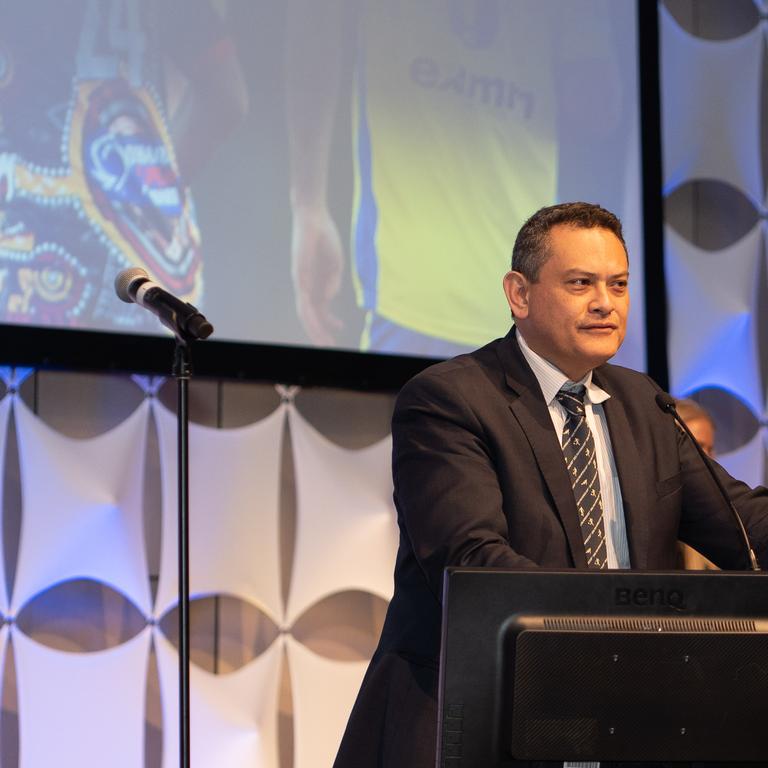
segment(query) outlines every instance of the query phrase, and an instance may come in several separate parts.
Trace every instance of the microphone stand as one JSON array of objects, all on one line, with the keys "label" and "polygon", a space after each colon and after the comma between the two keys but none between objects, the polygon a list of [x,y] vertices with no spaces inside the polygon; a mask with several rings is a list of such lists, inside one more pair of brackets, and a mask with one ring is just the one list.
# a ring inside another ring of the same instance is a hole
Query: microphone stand
[{"label": "microphone stand", "polygon": [[191,375],[191,339],[185,339],[177,332],[172,374],[177,381],[177,444],[178,536],[179,646],[179,724],[180,768],[190,768],[190,605],[189,582],[189,444],[188,440],[189,426],[188,394]]},{"label": "microphone stand", "polygon": [[179,727],[181,768],[190,768],[190,607],[189,584],[189,456],[188,433],[189,429],[188,386],[192,374],[190,345],[195,339],[207,339],[213,332],[213,327],[196,307],[178,298],[151,281],[147,272],[141,268],[129,268],[117,273],[115,280],[115,290],[118,298],[127,303],[136,303],[155,314],[175,335],[176,343],[172,372],[177,381],[178,400],[177,413],[178,537],[179,645]]},{"label": "microphone stand", "polygon": [[661,410],[672,415],[677,425],[687,436],[699,455],[708,473],[715,484],[721,496],[734,518],[745,546],[751,571],[756,572],[761,571],[754,551],[742,520],[722,482],[713,468],[711,459],[707,456],[699,443],[685,422],[678,414],[674,398],[665,392],[659,392],[655,398],[656,403]]}]

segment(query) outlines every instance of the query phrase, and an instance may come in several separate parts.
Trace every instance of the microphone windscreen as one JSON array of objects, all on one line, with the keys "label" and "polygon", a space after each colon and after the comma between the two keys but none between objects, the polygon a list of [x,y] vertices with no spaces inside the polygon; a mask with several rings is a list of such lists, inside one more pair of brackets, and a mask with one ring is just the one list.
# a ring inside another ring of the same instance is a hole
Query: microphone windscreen
[{"label": "microphone windscreen", "polygon": [[655,400],[660,409],[665,412],[674,412],[676,408],[675,400],[672,396],[665,392],[661,392],[656,395]]},{"label": "microphone windscreen", "polygon": [[134,268],[128,268],[121,271],[116,275],[114,285],[117,296],[123,301],[127,303],[133,303],[133,299],[130,294],[129,289],[131,284],[139,278],[149,279],[148,273],[142,268],[136,267]]}]

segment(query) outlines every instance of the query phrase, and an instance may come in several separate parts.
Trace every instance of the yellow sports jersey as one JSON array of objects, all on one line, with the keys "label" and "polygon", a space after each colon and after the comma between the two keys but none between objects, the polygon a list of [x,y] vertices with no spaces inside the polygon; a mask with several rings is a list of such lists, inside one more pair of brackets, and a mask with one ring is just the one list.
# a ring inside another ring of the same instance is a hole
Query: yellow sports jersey
[{"label": "yellow sports jersey", "polygon": [[408,328],[461,344],[478,345],[505,333],[511,323],[500,285],[508,268],[514,236],[532,211],[555,202],[557,157],[553,62],[552,4],[546,0],[369,0],[361,16],[354,133],[356,169],[354,240],[355,281],[360,305]]}]

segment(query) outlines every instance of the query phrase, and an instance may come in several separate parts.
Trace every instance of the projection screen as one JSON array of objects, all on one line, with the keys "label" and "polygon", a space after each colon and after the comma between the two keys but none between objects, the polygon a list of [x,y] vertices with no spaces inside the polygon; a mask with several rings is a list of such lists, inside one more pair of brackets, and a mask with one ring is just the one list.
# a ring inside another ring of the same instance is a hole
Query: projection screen
[{"label": "projection screen", "polygon": [[623,218],[630,255],[633,307],[628,338],[619,361],[644,368],[641,199],[636,2],[629,0],[293,0],[7,0],[0,11],[0,318],[7,334],[19,326],[106,331],[143,337],[166,334],[152,313],[117,299],[112,285],[118,271],[139,266],[158,284],[204,311],[222,341],[443,357],[480,345],[507,332],[510,320],[501,286],[516,232],[527,217],[542,205],[577,199],[601,203]]}]

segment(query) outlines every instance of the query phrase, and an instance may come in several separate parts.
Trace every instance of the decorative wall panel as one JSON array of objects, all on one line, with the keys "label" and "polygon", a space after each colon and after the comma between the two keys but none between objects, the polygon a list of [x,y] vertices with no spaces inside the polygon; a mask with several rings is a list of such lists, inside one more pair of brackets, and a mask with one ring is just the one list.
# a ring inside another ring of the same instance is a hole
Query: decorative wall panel
[{"label": "decorative wall panel", "polygon": [[[212,675],[193,665],[190,676],[191,744],[190,749],[193,765],[229,768],[278,768],[277,739],[277,695],[283,643],[277,640],[258,658],[236,671],[225,675]],[[178,688],[178,656],[175,650],[157,631],[154,635],[161,683],[164,732],[163,747],[163,768],[175,768],[179,765]]]},{"label": "decorative wall panel", "polygon": [[[672,393],[716,405],[717,444],[729,446],[719,459],[734,475],[751,483],[765,482],[765,378],[768,336],[765,332],[766,302],[765,182],[766,140],[763,123],[766,98],[766,33],[765,1],[710,0],[706,3],[669,0],[659,3],[663,145],[667,215],[665,259],[668,299],[670,377]],[[749,407],[754,419],[739,417],[742,402]],[[753,431],[756,419],[762,425],[759,433]],[[711,391],[725,391],[713,401]]]},{"label": "decorative wall panel", "polygon": [[[2,469],[5,465],[6,448],[8,439],[8,422],[13,400],[13,395],[6,395],[0,402],[0,499],[3,499],[3,485],[4,473]],[[9,611],[9,596],[5,578],[6,570],[5,565],[3,540],[0,534],[0,614],[7,615]],[[2,532],[2,527],[0,524],[0,532]],[[3,510],[0,504],[0,512]]]},{"label": "decorative wall panel", "polygon": [[17,674],[19,710],[20,768],[136,768],[144,763],[144,708],[150,632],[147,628],[131,640],[115,648],[95,653],[69,653],[47,648],[14,629],[12,638]]},{"label": "decorative wall panel", "polygon": [[[192,753],[195,764],[277,768],[330,764],[367,661],[338,661],[336,654],[365,653],[370,607],[358,625],[344,605],[345,591],[354,590],[349,606],[366,604],[362,592],[388,598],[397,537],[391,494],[389,437],[360,450],[341,449],[313,429],[287,398],[263,420],[230,430],[190,425],[192,591],[195,596],[228,597],[193,612],[193,623],[207,618],[228,626],[193,626],[192,642],[200,642],[192,669]],[[21,768],[49,765],[55,752],[59,765],[145,765],[178,765],[178,656],[155,622],[176,604],[176,417],[157,402],[159,381],[137,380],[147,396],[140,407],[110,430],[90,439],[70,438],[44,423],[16,393],[15,373],[8,371],[10,394],[0,401],[0,452],[4,452],[10,417],[15,414],[20,478],[19,541],[14,556],[16,582],[9,616],[25,619],[13,627],[15,659],[7,701],[17,702]],[[281,573],[293,586],[294,618],[304,616],[303,637],[327,638],[335,620],[355,635],[351,646],[326,642],[328,658],[318,656],[274,625],[286,625]],[[156,611],[151,608],[145,538],[155,530],[161,535]],[[163,520],[143,519],[146,514],[145,468],[156,460]],[[293,752],[278,749],[278,696],[292,703]],[[53,604],[56,585],[69,604],[85,611],[78,620],[45,613]],[[296,482],[296,515],[280,516],[279,495]],[[291,472],[282,465],[282,446],[289,413],[294,452]],[[155,638],[158,677],[150,677],[149,637]],[[290,678],[281,674],[284,653],[290,652],[294,667]],[[158,452],[146,450],[153,442],[150,413],[156,426]],[[324,597],[334,594],[336,600],[324,615]],[[234,671],[215,675],[199,666],[212,663],[212,669]],[[267,613],[260,619],[239,600]],[[61,649],[100,647],[106,650],[72,652]],[[0,657],[9,628],[0,630]],[[134,636],[138,620],[148,624]],[[11,759],[0,744],[0,760]]]},{"label": "decorative wall panel", "polygon": [[660,17],[662,72],[664,167],[666,194],[688,178],[713,178],[728,182],[742,189],[756,201],[764,199],[760,166],[756,160],[760,154],[760,94],[764,28],[760,25],[747,34],[730,40],[703,40],[682,29],[666,9],[661,5]]},{"label": "decorative wall panel", "polygon": [[733,246],[719,251],[706,251],[687,242],[670,228],[666,229],[666,278],[670,300],[668,305],[671,387],[674,392],[689,393],[708,386],[719,386],[737,394],[748,403],[755,413],[762,413],[763,392],[760,380],[756,327],[756,289],[763,259],[762,231],[759,225]]},{"label": "decorative wall panel", "polygon": [[[5,669],[6,657],[9,635],[9,624],[2,624],[0,627],[0,701],[3,701],[3,684],[4,686],[3,672]],[[3,765],[3,761],[1,758],[0,761],[0,765]],[[2,753],[0,753],[0,758],[2,757]]]},{"label": "decorative wall panel", "polygon": [[150,596],[143,531],[143,480],[149,407],[146,401],[123,423],[96,438],[80,440],[60,435],[37,418],[21,400],[15,400],[15,414],[21,473],[23,508],[17,570],[11,610],[13,615],[36,593],[67,579],[88,578],[104,582],[125,595],[147,616],[150,610]]},{"label": "decorative wall panel", "polygon": [[[282,437],[286,408],[281,405],[266,419],[239,429],[219,430],[190,424],[190,590],[193,595],[226,594],[237,596],[258,605],[278,623],[282,618],[279,573],[278,492]],[[156,402],[155,411],[160,446],[163,496],[163,542],[157,601],[157,615],[162,615],[177,599],[177,523],[178,519],[176,417]]]},{"label": "decorative wall panel", "polygon": [[331,766],[366,669],[369,662],[334,661],[318,656],[288,636],[286,641],[288,661],[291,675],[293,702],[295,745],[294,768],[315,768]]},{"label": "decorative wall panel", "polygon": [[338,447],[317,432],[294,408],[289,413],[296,479],[297,507],[297,528],[293,568],[287,611],[287,622],[289,626],[312,604],[333,593],[354,589],[367,591],[387,599],[391,597],[393,568],[398,540],[390,469],[391,441],[389,437],[365,449],[352,451]]}]

